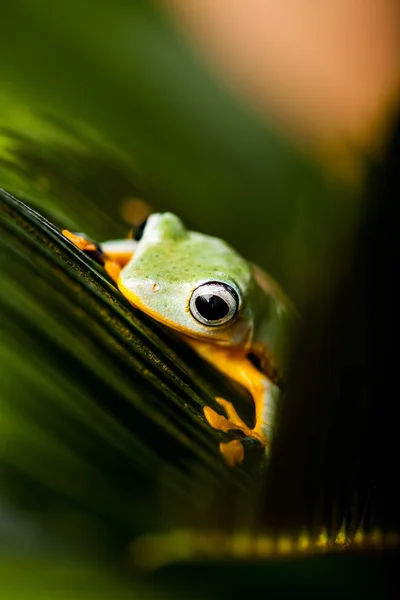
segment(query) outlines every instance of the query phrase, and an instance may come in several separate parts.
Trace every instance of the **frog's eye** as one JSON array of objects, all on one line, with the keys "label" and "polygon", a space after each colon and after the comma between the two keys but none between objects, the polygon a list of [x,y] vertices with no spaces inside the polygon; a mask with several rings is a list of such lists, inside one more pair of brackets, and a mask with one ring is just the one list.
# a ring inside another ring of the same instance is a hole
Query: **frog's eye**
[{"label": "frog's eye", "polygon": [[191,297],[189,305],[190,311],[193,317],[201,323],[210,326],[218,326],[226,323],[230,321],[236,316],[239,305],[239,299],[238,294],[234,288],[227,284],[213,281],[201,285],[195,289]]}]

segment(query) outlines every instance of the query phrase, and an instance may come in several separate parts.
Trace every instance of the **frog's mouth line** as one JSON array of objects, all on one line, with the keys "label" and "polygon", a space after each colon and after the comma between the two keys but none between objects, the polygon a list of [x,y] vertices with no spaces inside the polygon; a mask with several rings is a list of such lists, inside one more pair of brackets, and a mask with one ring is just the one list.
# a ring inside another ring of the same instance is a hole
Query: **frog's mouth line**
[{"label": "frog's mouth line", "polygon": [[190,338],[201,340],[206,340],[223,345],[231,345],[223,338],[219,338],[215,333],[217,328],[212,328],[206,333],[201,333],[191,332],[186,328],[177,324],[174,322],[162,316],[151,309],[141,301],[139,297],[126,287],[122,282],[122,279],[120,275],[117,284],[119,289],[132,305],[139,310],[150,317],[171,329],[179,332]]}]

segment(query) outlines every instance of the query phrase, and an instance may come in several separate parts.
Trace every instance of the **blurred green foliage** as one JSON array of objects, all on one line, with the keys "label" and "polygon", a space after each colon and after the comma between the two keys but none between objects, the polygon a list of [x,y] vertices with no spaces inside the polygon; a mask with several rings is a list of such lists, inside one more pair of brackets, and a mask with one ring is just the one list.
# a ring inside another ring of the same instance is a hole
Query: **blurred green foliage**
[{"label": "blurred green foliage", "polygon": [[[92,128],[121,156],[125,158],[138,177],[138,182],[157,208],[167,208],[180,214],[189,226],[227,239],[242,253],[269,270],[284,286],[295,301],[302,301],[320,282],[332,249],[345,240],[354,217],[354,201],[346,188],[322,173],[294,148],[231,96],[197,59],[193,51],[156,8],[147,0],[109,2],[75,1],[61,7],[40,0],[34,4],[19,0],[3,9],[0,66],[4,74],[3,94],[8,93],[8,102],[26,103],[65,121],[74,119],[77,128]],[[109,216],[114,218],[120,197],[110,194],[99,203]],[[83,214],[78,227],[99,238],[104,232],[93,230]],[[113,237],[109,227],[105,237]]]}]

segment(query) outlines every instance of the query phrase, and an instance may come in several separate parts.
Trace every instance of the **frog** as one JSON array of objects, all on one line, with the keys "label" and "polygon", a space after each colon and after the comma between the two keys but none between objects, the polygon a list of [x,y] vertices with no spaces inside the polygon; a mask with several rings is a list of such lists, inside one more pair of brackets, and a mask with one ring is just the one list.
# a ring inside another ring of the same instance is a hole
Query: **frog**
[{"label": "frog", "polygon": [[[292,319],[292,305],[280,287],[264,270],[244,258],[226,242],[219,238],[188,229],[180,218],[171,212],[152,213],[135,229],[130,239],[108,241],[97,245],[82,235],[63,230],[63,234],[77,247],[100,261],[111,278],[131,305],[177,333],[194,351],[226,376],[247,389],[254,401],[254,423],[252,428],[244,422],[230,401],[217,396],[216,401],[225,414],[221,414],[208,405],[203,408],[204,417],[212,428],[224,432],[239,430],[244,437],[256,440],[269,452],[275,429],[277,408],[282,392],[283,367],[286,353],[288,327]],[[234,439],[228,442],[220,442],[220,450],[229,467],[240,465],[244,459],[244,449],[241,439]]]}]

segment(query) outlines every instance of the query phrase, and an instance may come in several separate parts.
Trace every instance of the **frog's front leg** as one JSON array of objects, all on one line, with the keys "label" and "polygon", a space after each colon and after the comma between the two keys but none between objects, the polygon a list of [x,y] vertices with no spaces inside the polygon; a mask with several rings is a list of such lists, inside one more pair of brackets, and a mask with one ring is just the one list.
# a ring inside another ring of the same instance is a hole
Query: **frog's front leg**
[{"label": "frog's front leg", "polygon": [[[266,448],[271,442],[274,427],[277,401],[280,393],[279,388],[251,363],[243,351],[211,344],[196,340],[186,338],[189,344],[204,358],[215,366],[225,374],[249,390],[253,398],[255,406],[255,423],[253,428],[248,427],[239,416],[231,403],[221,398],[216,398],[217,402],[225,409],[227,417],[220,415],[210,407],[204,407],[204,413],[211,426],[218,430],[225,431],[237,429],[242,431],[247,436],[257,439]],[[226,444],[220,443],[220,448],[229,464],[239,464],[243,459],[243,451],[238,451],[238,440]]]},{"label": "frog's front leg", "polygon": [[105,242],[100,245],[96,244],[81,234],[73,233],[63,229],[62,234],[78,248],[93,257],[98,263],[102,265],[116,284],[121,270],[133,256],[137,246],[137,242],[130,239],[113,240]]}]

